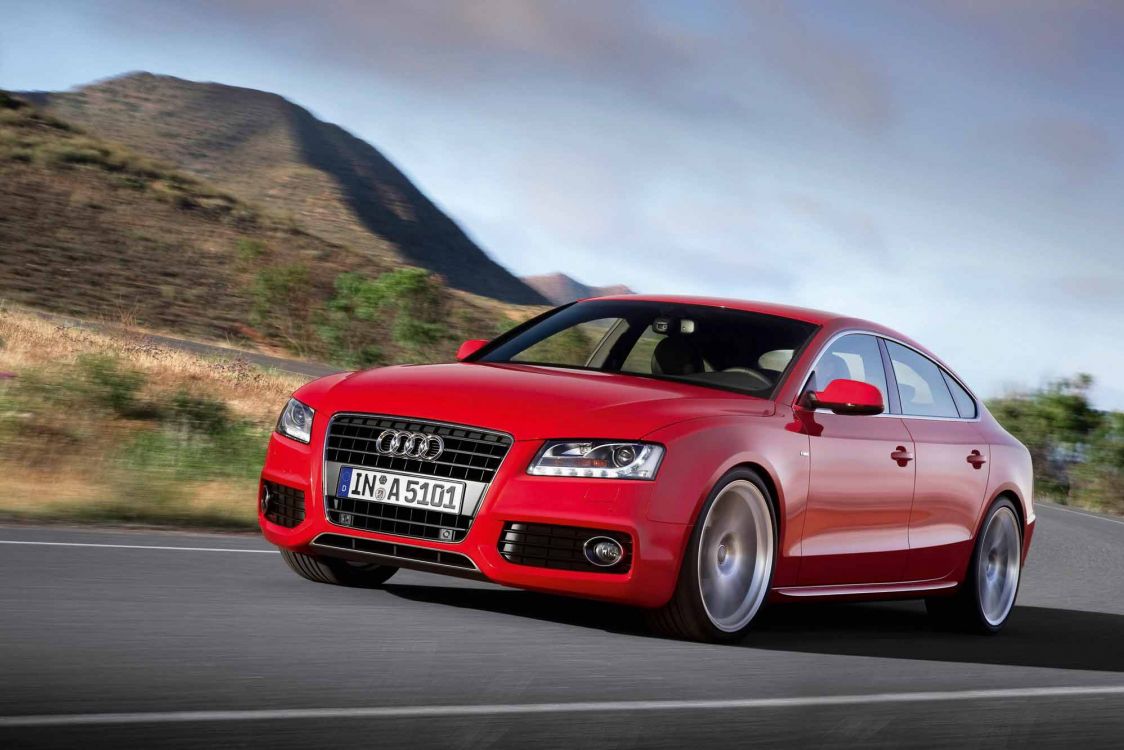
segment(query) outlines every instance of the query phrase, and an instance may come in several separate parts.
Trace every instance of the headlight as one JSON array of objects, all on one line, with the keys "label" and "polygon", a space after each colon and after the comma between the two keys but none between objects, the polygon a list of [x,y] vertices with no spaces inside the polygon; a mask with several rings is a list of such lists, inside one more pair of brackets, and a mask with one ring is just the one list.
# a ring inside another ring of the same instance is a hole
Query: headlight
[{"label": "headlight", "polygon": [[654,478],[664,453],[663,446],[648,443],[601,440],[590,441],[548,441],[529,465],[528,473],[532,475],[650,480]]},{"label": "headlight", "polygon": [[315,411],[313,409],[295,399],[290,399],[281,414],[276,427],[277,432],[290,438],[305,443],[310,442],[312,424]]}]

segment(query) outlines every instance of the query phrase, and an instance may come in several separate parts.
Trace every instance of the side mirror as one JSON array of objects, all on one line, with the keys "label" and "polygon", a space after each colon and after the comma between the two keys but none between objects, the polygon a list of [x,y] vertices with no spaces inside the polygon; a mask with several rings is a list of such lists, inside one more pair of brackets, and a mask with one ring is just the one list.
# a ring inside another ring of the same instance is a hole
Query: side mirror
[{"label": "side mirror", "polygon": [[846,415],[877,415],[886,410],[881,393],[875,386],[864,382],[846,379],[835,379],[825,389],[819,392],[807,393],[806,404],[811,409],[826,408],[837,414]]},{"label": "side mirror", "polygon": [[457,361],[462,361],[474,354],[487,344],[489,340],[481,339],[473,339],[463,342],[457,350],[456,357]]}]

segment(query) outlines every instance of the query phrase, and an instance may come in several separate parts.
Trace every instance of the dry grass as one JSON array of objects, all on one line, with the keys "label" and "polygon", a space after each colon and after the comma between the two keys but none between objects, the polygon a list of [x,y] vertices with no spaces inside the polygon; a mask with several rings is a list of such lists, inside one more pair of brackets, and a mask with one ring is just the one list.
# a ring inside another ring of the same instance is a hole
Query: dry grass
[{"label": "dry grass", "polygon": [[238,415],[256,423],[271,423],[286,398],[307,379],[295,375],[266,371],[244,361],[211,359],[150,343],[142,333],[106,334],[70,326],[63,326],[28,313],[0,309],[0,371],[16,372],[33,368],[55,368],[75,364],[83,355],[98,354],[113,356],[129,367],[148,375],[148,388],[159,391],[181,390],[222,400]]},{"label": "dry grass", "polygon": [[222,528],[251,528],[255,521],[256,476],[270,429],[283,402],[303,381],[301,377],[265,371],[244,361],[210,359],[153,344],[142,333],[105,334],[46,321],[32,314],[0,309],[0,464],[5,492],[0,495],[0,517],[30,520],[107,521]]}]

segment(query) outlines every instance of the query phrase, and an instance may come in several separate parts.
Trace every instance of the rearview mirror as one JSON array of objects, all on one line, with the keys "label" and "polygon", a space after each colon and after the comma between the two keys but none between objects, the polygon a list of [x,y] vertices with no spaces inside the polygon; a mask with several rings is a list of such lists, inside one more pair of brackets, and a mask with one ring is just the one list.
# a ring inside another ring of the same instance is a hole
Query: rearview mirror
[{"label": "rearview mirror", "polygon": [[487,344],[489,340],[481,339],[473,339],[463,342],[457,350],[456,357],[457,361],[462,361],[474,354]]},{"label": "rearview mirror", "polygon": [[807,396],[806,402],[809,408],[826,408],[837,414],[846,415],[874,415],[882,413],[885,408],[881,393],[877,387],[864,382],[847,379],[836,379],[829,383],[827,387],[819,392],[810,392]]}]

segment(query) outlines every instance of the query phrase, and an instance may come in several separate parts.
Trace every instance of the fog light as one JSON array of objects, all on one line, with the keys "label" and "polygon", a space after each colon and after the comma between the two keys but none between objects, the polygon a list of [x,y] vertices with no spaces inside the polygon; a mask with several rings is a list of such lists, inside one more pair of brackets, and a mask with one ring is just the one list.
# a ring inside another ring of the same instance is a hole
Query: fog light
[{"label": "fog light", "polygon": [[267,485],[263,485],[262,489],[261,504],[261,511],[263,515],[268,514],[271,498],[271,494]]},{"label": "fog light", "polygon": [[599,567],[610,567],[618,563],[623,557],[623,549],[617,540],[606,537],[593,537],[586,541],[584,547],[584,553],[589,562]]}]

